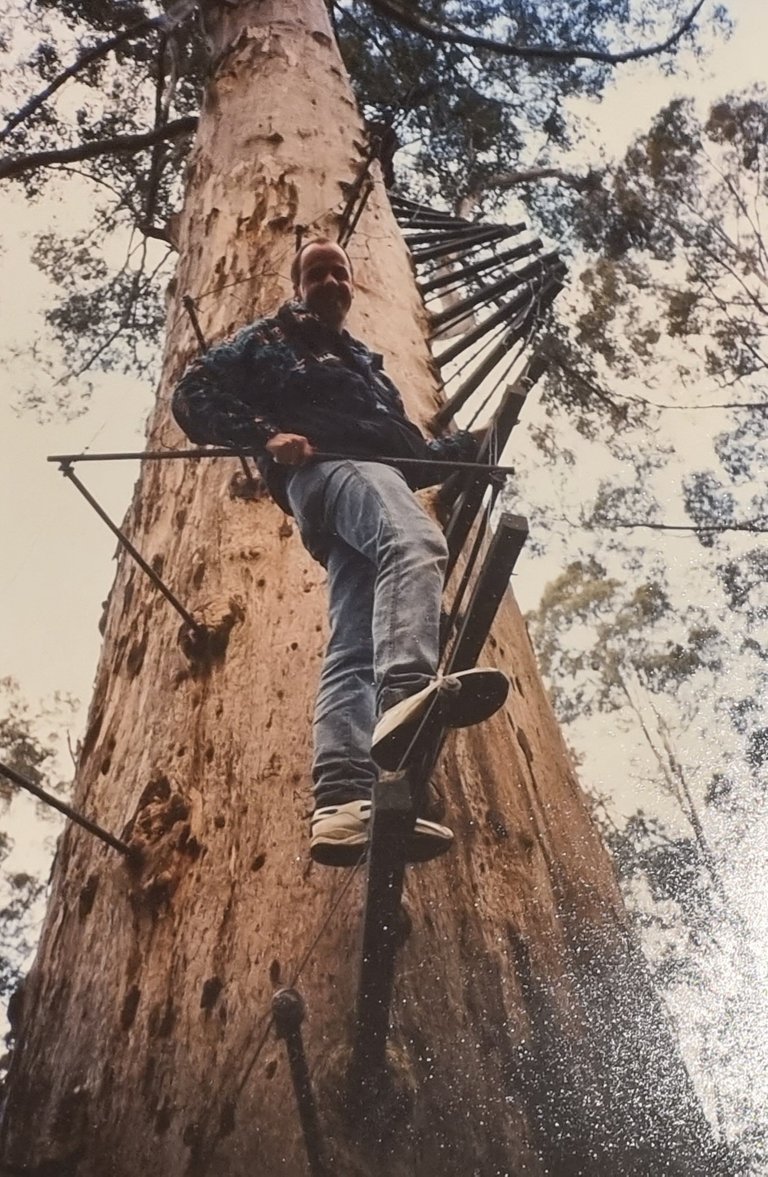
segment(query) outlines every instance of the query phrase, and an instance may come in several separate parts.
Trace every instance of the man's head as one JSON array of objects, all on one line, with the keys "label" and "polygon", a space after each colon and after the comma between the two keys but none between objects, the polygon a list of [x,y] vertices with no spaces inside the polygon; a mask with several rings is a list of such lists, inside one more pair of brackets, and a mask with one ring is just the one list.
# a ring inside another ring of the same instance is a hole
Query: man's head
[{"label": "man's head", "polygon": [[295,295],[304,303],[309,310],[334,329],[339,330],[342,326],[351,306],[353,291],[352,269],[348,256],[342,247],[326,238],[319,238],[304,244],[294,257],[291,272]]}]

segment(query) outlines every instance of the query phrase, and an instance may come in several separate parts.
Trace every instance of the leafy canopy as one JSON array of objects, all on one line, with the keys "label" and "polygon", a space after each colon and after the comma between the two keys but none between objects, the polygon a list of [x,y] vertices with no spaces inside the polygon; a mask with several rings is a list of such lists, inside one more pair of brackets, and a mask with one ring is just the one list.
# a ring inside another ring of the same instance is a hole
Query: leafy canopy
[{"label": "leafy canopy", "polygon": [[[6,69],[5,108],[9,120],[0,169],[11,160],[27,200],[34,200],[66,178],[90,193],[87,223],[70,232],[39,239],[34,262],[59,286],[59,298],[47,313],[49,342],[59,343],[58,365],[67,356],[67,379],[57,384],[53,407],[76,412],[88,392],[87,373],[116,367],[145,373],[157,352],[163,321],[161,294],[173,253],[172,216],[180,203],[182,171],[208,67],[204,20],[195,4],[181,0],[164,11],[148,4],[41,0],[33,9],[6,15],[0,29]],[[612,64],[593,57],[663,41],[672,32],[690,44],[696,30],[694,8],[680,0],[648,0],[640,6],[625,0],[492,0],[423,1],[417,6],[371,0],[343,0],[330,5],[339,43],[363,109],[383,141],[400,143],[396,180],[402,190],[474,209],[497,209],[521,173],[556,176],[560,154],[579,138],[566,104],[574,94],[598,95],[610,80]],[[155,130],[154,144],[140,151],[125,148],[138,134]],[[41,166],[38,152],[70,152]],[[681,39],[659,57],[667,67]],[[34,106],[29,97],[49,89],[50,97]],[[530,47],[545,47],[541,56],[519,56]],[[570,56],[552,59],[545,51],[564,49]],[[118,40],[107,53],[95,48]],[[97,153],[83,159],[81,148]]]},{"label": "leafy canopy", "polygon": [[[41,902],[45,889],[42,861],[36,864],[27,847],[24,870],[13,864],[14,840],[6,830],[0,828],[0,1000],[5,999],[19,982],[37,938]],[[18,685],[12,678],[0,678],[0,761],[37,784],[51,788],[50,776],[54,771],[62,716],[72,711],[76,703],[68,697],[56,696],[51,707],[34,712],[21,696]],[[19,798],[19,792],[0,777],[0,808],[7,815],[10,808]],[[37,804],[34,811],[39,818],[51,818],[52,811]]]}]

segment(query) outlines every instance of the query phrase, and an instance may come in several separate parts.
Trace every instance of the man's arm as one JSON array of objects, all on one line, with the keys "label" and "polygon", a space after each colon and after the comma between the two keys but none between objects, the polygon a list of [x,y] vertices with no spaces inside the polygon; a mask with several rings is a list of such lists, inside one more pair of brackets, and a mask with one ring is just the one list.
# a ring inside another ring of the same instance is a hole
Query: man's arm
[{"label": "man's arm", "polygon": [[[189,366],[173,393],[172,408],[176,421],[189,438],[197,444],[222,445],[244,450],[264,450],[282,465],[301,465],[315,452],[306,437],[282,432],[269,410],[272,399],[295,359],[258,324],[229,341],[212,348]],[[253,394],[252,402],[246,401],[241,393],[247,381]]]},{"label": "man's arm", "polygon": [[176,387],[172,399],[172,411],[179,426],[194,443],[229,446],[241,449],[265,448],[270,439],[280,432],[278,427],[269,417],[268,413],[259,413],[238,394],[238,387],[246,377],[242,360],[232,344],[222,344],[193,361]]}]

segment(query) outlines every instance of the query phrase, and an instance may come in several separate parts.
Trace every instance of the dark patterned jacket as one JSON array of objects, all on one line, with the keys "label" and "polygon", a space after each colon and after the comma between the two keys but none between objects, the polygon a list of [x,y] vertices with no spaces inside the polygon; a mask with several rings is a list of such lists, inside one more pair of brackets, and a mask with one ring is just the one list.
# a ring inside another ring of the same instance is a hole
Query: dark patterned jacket
[{"label": "dark patterned jacket", "polygon": [[467,432],[427,441],[406,415],[399,392],[383,370],[382,358],[346,332],[335,333],[297,301],[283,306],[275,317],[255,321],[228,340],[211,348],[191,364],[174,391],[172,405],[177,422],[193,443],[227,446],[255,454],[272,496],[288,512],[285,483],[290,468],[274,463],[264,448],[270,438],[281,432],[305,435],[317,450],[361,457],[403,457],[424,459],[424,464],[405,474],[409,485],[414,489],[443,481],[445,468],[430,469],[430,459],[473,460],[477,449],[476,440]]}]

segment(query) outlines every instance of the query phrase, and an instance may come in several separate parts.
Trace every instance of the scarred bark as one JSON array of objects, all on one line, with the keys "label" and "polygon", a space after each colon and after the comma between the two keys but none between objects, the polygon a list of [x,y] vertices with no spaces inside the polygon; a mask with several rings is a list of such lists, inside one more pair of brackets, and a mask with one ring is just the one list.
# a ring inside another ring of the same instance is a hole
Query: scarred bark
[{"label": "scarred bark", "polygon": [[[324,576],[279,510],[263,496],[244,496],[237,462],[147,463],[126,520],[130,535],[179,595],[219,635],[206,659],[180,647],[178,618],[130,562],[121,558],[107,613],[105,639],[76,785],[77,806],[142,849],[143,861],[134,869],[74,826],[63,834],[55,863],[50,907],[37,959],[16,1007],[17,1036],[1,1138],[2,1159],[40,1177],[304,1176],[307,1168],[282,1046],[270,1035],[258,1054],[273,991],[292,979],[346,875],[310,865],[307,855],[311,707],[325,633]],[[451,856],[407,873],[405,935],[396,981],[392,1061],[397,1101],[382,1104],[377,1126],[345,1120],[343,1094],[356,982],[363,876],[359,871],[297,981],[310,1006],[305,1037],[333,1172],[346,1175],[430,1177],[434,1175],[714,1173],[705,1127],[627,931],[614,875],[591,823],[537,672],[523,623],[511,598],[485,654],[513,676],[509,703],[490,725],[450,738],[436,779],[458,842]],[[256,0],[208,12],[215,62],[190,163],[161,386],[148,433],[151,448],[183,444],[167,410],[170,391],[196,347],[181,297],[196,297],[206,338],[219,339],[285,298],[296,226],[331,233],[364,151],[363,132],[321,0]],[[350,328],[383,352],[416,420],[427,421],[439,400],[410,262],[379,181],[350,245],[358,291]]]}]

